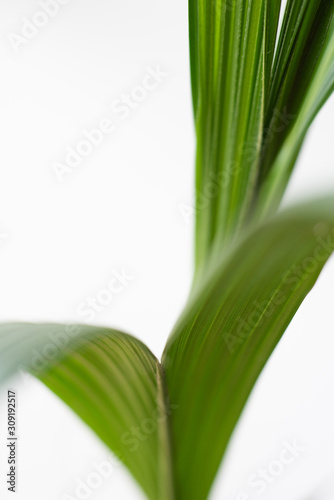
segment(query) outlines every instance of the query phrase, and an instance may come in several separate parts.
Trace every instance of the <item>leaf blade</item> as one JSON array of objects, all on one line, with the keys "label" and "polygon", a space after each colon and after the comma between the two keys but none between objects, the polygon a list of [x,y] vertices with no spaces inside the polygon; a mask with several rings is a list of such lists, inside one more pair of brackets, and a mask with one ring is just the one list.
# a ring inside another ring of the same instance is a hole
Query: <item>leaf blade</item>
[{"label": "leaf blade", "polygon": [[[296,128],[296,120],[301,128],[299,117],[306,103],[311,99],[310,94],[312,88],[314,91],[314,82],[318,80],[317,74],[326,56],[326,48],[330,43],[334,28],[333,18],[334,14],[334,0],[312,0],[311,2],[303,0],[298,0],[294,2],[289,2],[287,6],[273,68],[265,119],[265,133],[261,157],[261,164],[257,192],[258,194],[265,182],[270,183],[267,179],[284,144],[292,128]],[[305,118],[302,127],[304,133],[303,138],[299,143],[299,149],[314,118],[333,90],[334,78],[333,72],[328,68],[328,76],[331,81],[331,86],[324,97],[322,84],[318,81],[318,92],[313,94],[313,98],[316,108],[312,117]],[[289,160],[290,175],[296,160],[296,155]]]},{"label": "leaf blade", "polygon": [[[70,407],[100,438],[121,459],[150,499],[172,500],[174,496],[170,465],[167,459],[169,440],[165,440],[168,434],[166,401],[160,363],[143,343],[131,336],[111,329],[83,326],[71,327],[63,325],[2,324],[0,328],[0,380],[4,381],[19,368],[30,372],[37,377]],[[57,355],[50,359],[51,350]]]},{"label": "leaf blade", "polygon": [[[222,0],[197,2],[190,0],[189,4],[190,20],[190,48],[192,68],[193,95],[197,95],[196,118],[197,148],[196,165],[196,227],[195,242],[197,271],[204,265],[215,244],[222,246],[240,226],[246,216],[256,182],[258,166],[257,156],[260,150],[264,114],[266,42],[265,28],[266,0],[241,0],[234,2]],[[249,150],[257,152],[249,157]],[[271,43],[273,38],[272,29],[270,33]]]},{"label": "leaf blade", "polygon": [[[175,480],[179,498],[185,499],[204,500],[207,496],[232,432],[258,376],[300,305],[315,283],[321,270],[334,248],[334,204],[332,199],[320,205],[307,205],[295,210],[287,211],[254,230],[225,257],[218,265],[214,266],[204,285],[198,286],[167,344],[162,362],[165,369],[170,397],[177,403],[182,402],[182,407],[171,419],[172,435],[174,442]],[[330,232],[331,241],[327,253],[318,242],[318,227]],[[299,266],[309,266],[309,259],[314,260],[315,267],[298,277]],[[191,477],[191,483],[183,484],[183,477]],[[210,442],[210,455],[206,453]]]},{"label": "leaf blade", "polygon": [[255,206],[255,217],[263,218],[274,211],[278,209],[294,168],[298,156],[310,126],[315,118],[317,114],[334,90],[334,22],[332,22],[333,30],[325,46],[322,57],[317,67],[311,84],[308,90],[302,105],[294,122],[288,131],[284,141],[274,161],[268,174],[261,187]]}]

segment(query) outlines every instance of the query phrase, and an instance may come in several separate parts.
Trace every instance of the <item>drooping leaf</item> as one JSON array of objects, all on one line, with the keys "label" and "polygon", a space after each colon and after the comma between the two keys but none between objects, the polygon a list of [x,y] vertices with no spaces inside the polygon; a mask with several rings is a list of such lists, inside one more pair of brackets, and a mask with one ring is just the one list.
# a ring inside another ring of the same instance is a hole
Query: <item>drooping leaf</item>
[{"label": "drooping leaf", "polygon": [[129,469],[151,500],[173,500],[173,484],[170,467],[168,425],[169,403],[166,397],[162,370],[160,364],[146,346],[133,337],[113,330],[86,326],[44,325],[20,324],[2,324],[0,328],[0,372],[2,381],[17,370],[28,370],[40,379],[87,423],[110,449],[114,451]]},{"label": "drooping leaf", "polygon": [[313,286],[320,272],[334,249],[334,199],[299,207],[282,213],[251,232],[240,242],[232,247],[228,255],[216,263],[212,262],[212,267],[203,283],[198,285],[167,344],[162,361],[165,370],[169,396],[174,403],[180,405],[179,411],[171,416],[171,429],[177,498],[184,500],[202,500],[206,499],[232,432],[258,376],[300,305]]}]

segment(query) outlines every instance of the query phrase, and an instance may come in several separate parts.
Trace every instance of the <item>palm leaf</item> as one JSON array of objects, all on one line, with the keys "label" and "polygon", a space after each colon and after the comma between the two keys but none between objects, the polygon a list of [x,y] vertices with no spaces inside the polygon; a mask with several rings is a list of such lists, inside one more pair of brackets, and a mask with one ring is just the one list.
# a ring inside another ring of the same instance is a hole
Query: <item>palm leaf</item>
[{"label": "palm leaf", "polygon": [[0,373],[2,382],[19,369],[28,370],[39,378],[76,412],[119,457],[129,469],[151,500],[202,500],[206,498],[226,447],[244,405],[262,369],[301,303],[311,289],[334,247],[334,201],[330,200],[310,204],[285,212],[251,231],[217,262],[212,262],[208,274],[196,288],[170,338],[165,349],[162,366],[154,356],[141,342],[130,336],[113,330],[84,326],[72,327],[60,325],[5,324],[0,326]]},{"label": "palm leaf", "polygon": [[[282,197],[307,131],[318,111],[333,91],[334,81],[333,60],[332,56],[334,0],[288,0],[280,35],[277,42],[277,33],[281,2],[276,0],[197,1],[189,0],[190,24],[190,47],[194,109],[197,138],[196,195],[196,270],[203,268],[212,251],[219,251],[248,224],[254,207],[263,214],[268,213],[268,205],[275,209]],[[293,128],[294,134],[290,142],[294,145],[293,149],[285,144]],[[285,177],[278,186],[276,176]]]},{"label": "palm leaf", "polygon": [[253,231],[230,251],[222,260],[214,265],[205,282],[198,286],[167,344],[163,359],[169,394],[172,401],[181,407],[171,418],[173,453],[177,498],[184,500],[205,500],[207,496],[232,432],[248,397],[261,371],[300,305],[315,283],[321,270],[334,248],[334,201],[330,200],[304,206],[285,212]]},{"label": "palm leaf", "polygon": [[[334,44],[334,0],[288,2],[269,87],[269,97],[266,109],[265,125],[261,158],[261,163],[257,191],[261,193],[261,189],[277,193],[272,208],[275,209],[282,197],[307,131],[315,117],[334,89],[334,60],[333,56]],[[278,169],[283,180],[279,186],[276,179]],[[260,199],[266,198],[265,205],[270,204],[265,193]],[[293,149],[284,143],[294,143]],[[292,139],[287,139],[292,131]]]},{"label": "palm leaf", "polygon": [[266,4],[264,0],[228,2],[223,0],[211,1],[189,1],[190,20],[190,47],[194,103],[197,135],[196,204],[197,215],[196,222],[196,268],[200,268],[208,257],[215,241],[224,242],[245,217],[252,198],[252,190],[255,185],[257,169],[257,157],[261,144],[265,89],[264,85],[266,41],[272,46],[275,21],[271,21],[270,34],[267,38],[265,28]]},{"label": "palm leaf", "polygon": [[[278,26],[281,8],[281,0],[272,0],[266,4],[267,13],[266,14],[266,19],[267,23],[266,30],[266,65],[265,63],[266,71],[266,87],[267,91],[269,91],[271,76],[273,69],[273,65],[275,50],[278,28]],[[268,100],[268,96],[266,96],[266,101]]]},{"label": "palm leaf", "polygon": [[302,105],[292,126],[279,151],[263,184],[256,200],[257,214],[263,217],[277,209],[287,186],[297,158],[304,141],[309,128],[315,117],[334,89],[334,29],[333,29],[325,45],[322,57],[318,64]]},{"label": "palm leaf", "polygon": [[133,337],[113,330],[82,326],[15,324],[5,324],[0,326],[0,373],[2,382],[17,369],[29,371],[39,378],[78,414],[95,432],[110,449],[114,451],[129,469],[150,499],[172,499],[169,451],[168,426],[169,403],[166,398],[162,372],[160,364],[147,347]]},{"label": "palm leaf", "polygon": [[[189,0],[190,51],[193,103],[197,138],[196,193],[195,281],[187,305],[168,341],[161,363],[138,339],[111,329],[82,326],[7,324],[0,326],[0,376],[2,382],[19,369],[29,370],[66,402],[123,461],[151,500],[204,500],[207,496],[239,416],[260,373],[303,300],[312,288],[334,248],[334,200],[319,200],[275,215],[308,129],[317,113],[334,89],[334,0],[288,0],[281,31],[278,38],[278,24],[281,7],[281,0]],[[277,132],[277,120],[287,110],[294,118]],[[271,141],[266,140],[267,129],[276,131]]]}]

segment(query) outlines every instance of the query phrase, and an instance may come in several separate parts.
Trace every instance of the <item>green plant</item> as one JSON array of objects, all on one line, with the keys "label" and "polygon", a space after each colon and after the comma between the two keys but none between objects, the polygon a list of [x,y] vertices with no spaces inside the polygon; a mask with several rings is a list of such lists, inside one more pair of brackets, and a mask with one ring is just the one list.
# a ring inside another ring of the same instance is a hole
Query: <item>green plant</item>
[{"label": "green plant", "polygon": [[[21,366],[27,368],[68,404],[124,462],[150,499],[167,500],[204,500],[207,496],[233,430],[257,378],[300,305],[313,286],[334,248],[334,197],[319,199],[282,211],[278,209],[309,126],[334,89],[334,0],[288,0],[281,29],[278,35],[281,0],[189,0],[192,93],[197,137],[195,274],[189,300],[168,341],[161,362],[137,339],[112,329],[83,326],[4,324],[0,326],[1,374],[2,381]],[[50,349],[50,337],[60,346],[58,357],[39,370],[32,366],[32,349]],[[148,420],[157,426],[138,447],[129,445],[129,430],[148,424]],[[203,205],[200,195],[207,197]]]}]

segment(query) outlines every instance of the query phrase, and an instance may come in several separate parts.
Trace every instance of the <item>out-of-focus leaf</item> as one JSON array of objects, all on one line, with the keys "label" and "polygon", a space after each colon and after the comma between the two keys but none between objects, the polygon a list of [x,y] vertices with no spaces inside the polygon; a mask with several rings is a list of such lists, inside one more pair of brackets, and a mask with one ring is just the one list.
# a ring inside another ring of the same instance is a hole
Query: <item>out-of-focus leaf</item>
[{"label": "out-of-focus leaf", "polygon": [[2,381],[18,369],[28,370],[39,378],[76,412],[126,465],[151,500],[170,500],[174,498],[171,470],[168,427],[169,402],[166,398],[163,376],[160,364],[146,346],[136,339],[123,333],[108,329],[82,326],[16,324],[2,324],[0,328],[0,372]]},{"label": "out-of-focus leaf", "polygon": [[320,272],[334,249],[334,200],[327,200],[284,212],[255,229],[231,249],[229,254],[219,262],[212,263],[212,268],[203,283],[198,285],[190,301],[168,341],[162,362],[165,369],[168,389],[171,400],[181,408],[171,417],[171,429],[177,498],[181,500],[202,500],[206,499],[232,432],[258,376],[300,305],[313,286]]}]

